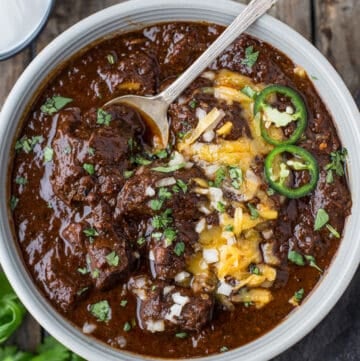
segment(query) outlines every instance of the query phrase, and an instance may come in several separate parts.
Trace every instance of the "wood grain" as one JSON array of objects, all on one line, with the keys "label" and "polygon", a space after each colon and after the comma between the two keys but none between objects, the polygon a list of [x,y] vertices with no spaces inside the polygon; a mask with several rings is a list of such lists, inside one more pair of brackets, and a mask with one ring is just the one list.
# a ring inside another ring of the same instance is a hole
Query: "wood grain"
[{"label": "wood grain", "polygon": [[353,94],[360,88],[360,33],[359,29],[360,11],[360,0],[315,0],[315,44],[334,66],[338,71]]}]

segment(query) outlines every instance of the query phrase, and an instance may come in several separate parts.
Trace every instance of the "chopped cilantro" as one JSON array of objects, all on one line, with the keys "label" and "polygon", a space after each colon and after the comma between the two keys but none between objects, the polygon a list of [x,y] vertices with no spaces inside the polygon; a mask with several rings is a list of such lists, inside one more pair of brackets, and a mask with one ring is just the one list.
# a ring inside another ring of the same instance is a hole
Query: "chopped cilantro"
[{"label": "chopped cilantro", "polygon": [[137,240],[137,244],[141,246],[142,245],[146,242],[146,241],[145,237],[139,237]]},{"label": "chopped cilantro", "polygon": [[89,309],[91,314],[98,319],[98,321],[104,322],[109,320],[111,317],[111,309],[109,304],[107,300],[103,300],[99,302],[91,305],[90,305]]},{"label": "chopped cilantro", "polygon": [[94,237],[99,235],[99,234],[96,229],[92,228],[86,228],[88,229],[84,229],[83,232],[87,237]]},{"label": "chopped cilantro", "polygon": [[177,137],[180,139],[182,139],[186,136],[187,132],[182,131],[177,133]]},{"label": "chopped cilantro", "polygon": [[168,227],[172,222],[173,221],[171,216],[172,210],[170,209],[166,209],[162,214],[154,216],[152,219],[152,225],[154,228],[158,228],[162,229]]},{"label": "chopped cilantro", "polygon": [[338,231],[333,227],[329,224],[327,224],[326,227],[334,237],[339,238],[340,238],[340,235]]},{"label": "chopped cilantro", "polygon": [[304,255],[305,259],[308,261],[310,266],[318,270],[318,271],[322,273],[323,272],[321,268],[316,264],[316,259],[311,255]]},{"label": "chopped cilantro", "polygon": [[304,266],[305,264],[304,258],[303,255],[293,250],[288,253],[288,260],[295,264],[299,266]]},{"label": "chopped cilantro", "polygon": [[95,154],[95,149],[91,147],[88,148],[88,153],[90,156],[94,156]]},{"label": "chopped cilantro", "polygon": [[68,104],[73,101],[73,99],[60,96],[53,96],[52,98],[48,98],[45,103],[40,107],[41,111],[45,114],[52,115],[63,108]]},{"label": "chopped cilantro", "polygon": [[46,163],[52,161],[54,152],[53,149],[47,146],[46,148],[45,146],[44,153],[44,163]]},{"label": "chopped cilantro", "polygon": [[161,239],[163,235],[163,233],[161,232],[153,232],[151,235],[151,237],[156,239],[157,240]]},{"label": "chopped cilantro", "polygon": [[120,305],[122,307],[126,307],[126,306],[128,302],[127,300],[121,300]]},{"label": "chopped cilantro", "polygon": [[94,175],[95,171],[95,168],[93,164],[88,163],[84,163],[83,165],[83,169],[90,175]]},{"label": "chopped cilantro", "polygon": [[115,58],[112,54],[108,54],[106,57],[110,65],[111,63],[111,65],[115,64]]},{"label": "chopped cilantro", "polygon": [[97,124],[109,126],[112,119],[112,118],[111,114],[100,108],[97,111],[97,120],[96,122]]},{"label": "chopped cilantro", "polygon": [[189,108],[195,109],[197,106],[197,101],[193,99],[187,104],[191,107]]},{"label": "chopped cilantro", "polygon": [[158,199],[152,199],[150,202],[150,208],[155,211],[160,210],[163,204],[163,201]]},{"label": "chopped cilantro", "polygon": [[176,182],[176,186],[183,191],[184,195],[187,191],[188,187],[186,183],[182,180],[181,179],[177,179]]},{"label": "chopped cilantro", "polygon": [[260,269],[254,264],[251,264],[249,267],[249,271],[251,274],[260,275],[261,275]]},{"label": "chopped cilantro", "polygon": [[275,194],[275,192],[272,188],[268,188],[266,192],[268,196],[271,196]]},{"label": "chopped cilantro", "polygon": [[168,190],[167,188],[161,187],[159,190],[158,194],[159,198],[165,200],[165,199],[169,199],[173,196],[172,195]]},{"label": "chopped cilantro", "polygon": [[19,199],[17,197],[13,196],[11,196],[10,203],[10,209],[13,211],[16,207],[19,201]]},{"label": "chopped cilantro", "polygon": [[177,233],[178,232],[174,229],[172,228],[166,228],[164,231],[164,235],[167,246],[168,245],[172,244],[172,242],[176,239]]},{"label": "chopped cilantro", "polygon": [[25,136],[16,142],[15,146],[15,150],[18,151],[22,150],[23,151],[27,154],[34,149],[35,145],[38,144],[42,143],[44,139],[42,136],[34,136],[31,138],[30,139]]},{"label": "chopped cilantro", "polygon": [[295,301],[298,302],[299,302],[303,299],[305,292],[303,288],[300,289],[294,293],[294,297],[293,295]]},{"label": "chopped cilantro", "polygon": [[319,230],[327,224],[329,220],[329,216],[327,212],[324,209],[320,208],[321,209],[318,209],[315,219],[314,228],[315,231]]},{"label": "chopped cilantro", "polygon": [[229,169],[229,175],[232,181],[232,185],[235,189],[239,189],[243,181],[242,172],[241,168],[240,168],[236,166],[230,166]]},{"label": "chopped cilantro", "polygon": [[89,273],[89,271],[87,267],[82,267],[84,268],[78,268],[77,270],[80,274],[84,275]]},{"label": "chopped cilantro", "polygon": [[220,201],[218,201],[216,205],[216,209],[221,213],[224,213],[226,208],[225,204]]},{"label": "chopped cilantro", "polygon": [[16,184],[21,185],[26,185],[28,181],[27,178],[23,177],[16,177],[15,182]]},{"label": "chopped cilantro", "polygon": [[333,175],[334,171],[337,176],[343,176],[345,173],[344,168],[345,160],[346,162],[347,151],[344,147],[343,149],[333,152],[330,155],[331,162],[325,166],[325,170],[327,171],[326,182],[328,183],[332,183],[333,181]]},{"label": "chopped cilantro", "polygon": [[133,159],[132,157],[132,162],[137,164],[140,165],[148,165],[152,163],[152,161],[145,158],[139,155],[136,155]]},{"label": "chopped cilantro", "polygon": [[175,336],[176,337],[182,339],[189,337],[187,336],[189,335],[185,332],[178,332],[180,333],[176,333]]},{"label": "chopped cilantro", "polygon": [[212,184],[215,187],[220,187],[220,186],[224,180],[226,176],[225,169],[224,167],[220,167],[215,173],[215,178]]},{"label": "chopped cilantro", "polygon": [[177,256],[181,256],[184,252],[185,250],[185,246],[184,242],[180,242],[176,243],[176,244],[174,248],[174,251]]},{"label": "chopped cilantro", "polygon": [[241,63],[251,69],[253,67],[257,60],[259,55],[259,51],[254,52],[254,47],[252,46],[248,46],[245,50],[245,57],[241,62]]},{"label": "chopped cilantro", "polygon": [[160,159],[163,159],[167,157],[168,155],[167,151],[164,149],[162,150],[160,150],[155,153],[155,156]]},{"label": "chopped cilantro", "polygon": [[133,175],[135,171],[133,170],[125,170],[123,174],[125,179],[129,179]]},{"label": "chopped cilantro", "polygon": [[234,228],[234,226],[229,224],[225,226],[224,230],[228,232],[233,232]]},{"label": "chopped cilantro", "polygon": [[257,219],[259,217],[259,213],[255,206],[254,206],[250,203],[247,204],[247,205],[249,209],[251,217],[252,220]]},{"label": "chopped cilantro", "polygon": [[77,291],[77,295],[80,296],[81,295],[89,289],[89,287],[85,287],[81,288],[81,289]]},{"label": "chopped cilantro", "polygon": [[125,332],[129,332],[132,328],[131,324],[128,322],[127,321],[124,325],[123,329]]},{"label": "chopped cilantro", "polygon": [[244,306],[247,308],[253,305],[253,302],[249,301],[245,301],[247,302],[244,302]]},{"label": "chopped cilantro", "polygon": [[97,279],[100,275],[100,273],[99,269],[95,268],[91,273],[91,275],[93,279]]},{"label": "chopped cilantro", "polygon": [[117,252],[113,251],[110,253],[105,257],[108,264],[108,265],[113,266],[115,267],[119,265],[119,256],[115,253]]}]

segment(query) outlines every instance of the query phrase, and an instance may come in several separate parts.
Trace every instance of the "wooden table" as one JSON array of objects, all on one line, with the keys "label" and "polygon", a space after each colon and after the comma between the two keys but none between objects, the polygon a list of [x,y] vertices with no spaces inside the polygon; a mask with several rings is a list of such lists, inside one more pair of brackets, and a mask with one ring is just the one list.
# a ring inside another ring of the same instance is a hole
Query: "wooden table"
[{"label": "wooden table", "polygon": [[[360,32],[356,21],[360,21],[360,0],[279,0],[278,5],[270,12],[276,17],[288,24],[308,39],[326,56],[339,72],[352,93],[360,104]],[[334,360],[345,361],[360,360],[360,308],[358,304],[360,297],[360,274],[359,272],[335,308],[311,333],[295,346],[275,359],[277,361],[299,360],[314,361],[329,361]],[[110,0],[62,0],[56,2],[50,18],[45,28],[38,38],[26,49],[11,59],[0,63],[0,108],[19,75],[40,50],[59,34],[81,19],[101,9],[122,1]],[[19,331],[13,337],[12,341],[24,349],[33,350],[44,335],[44,331],[30,315],[26,320]],[[246,4],[245,0],[237,0]]]}]

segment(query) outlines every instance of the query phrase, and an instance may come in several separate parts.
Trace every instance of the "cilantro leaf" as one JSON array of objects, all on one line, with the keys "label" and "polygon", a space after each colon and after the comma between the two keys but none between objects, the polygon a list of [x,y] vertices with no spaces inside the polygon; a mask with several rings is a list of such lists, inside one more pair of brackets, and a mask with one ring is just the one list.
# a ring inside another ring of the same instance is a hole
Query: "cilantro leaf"
[{"label": "cilantro leaf", "polygon": [[98,321],[103,322],[110,320],[111,316],[111,309],[109,304],[107,300],[103,300],[89,306],[89,310],[92,315],[98,319]]},{"label": "cilantro leaf", "polygon": [[329,220],[329,216],[327,212],[323,209],[322,208],[318,209],[315,219],[314,228],[315,232],[319,230],[327,224]]},{"label": "cilantro leaf", "polygon": [[83,165],[83,169],[90,175],[94,175],[95,171],[95,168],[93,164],[88,163],[84,163]]},{"label": "cilantro leaf", "polygon": [[112,118],[111,114],[100,108],[97,111],[97,120],[96,122],[97,124],[109,126],[112,119]]},{"label": "cilantro leaf", "polygon": [[174,252],[175,254],[180,257],[184,252],[185,250],[185,246],[184,242],[179,242],[175,244]]},{"label": "cilantro leaf", "polygon": [[115,253],[117,252],[113,251],[112,252],[108,254],[105,258],[108,264],[108,265],[113,266],[115,267],[119,265],[119,256]]},{"label": "cilantro leaf", "polygon": [[44,163],[48,163],[48,162],[52,161],[54,152],[53,149],[47,146],[46,148],[45,146],[44,153]]},{"label": "cilantro leaf", "polygon": [[40,110],[45,114],[52,115],[54,114],[63,108],[68,104],[73,101],[73,99],[60,96],[53,96],[52,98],[48,98],[45,103],[41,106]]},{"label": "cilantro leaf", "polygon": [[248,46],[245,50],[245,57],[241,62],[241,63],[251,69],[253,67],[257,60],[259,55],[259,51],[254,52],[254,47],[252,46]]},{"label": "cilantro leaf", "polygon": [[295,264],[299,266],[303,266],[305,265],[305,261],[303,255],[293,250],[288,253],[288,260]]}]

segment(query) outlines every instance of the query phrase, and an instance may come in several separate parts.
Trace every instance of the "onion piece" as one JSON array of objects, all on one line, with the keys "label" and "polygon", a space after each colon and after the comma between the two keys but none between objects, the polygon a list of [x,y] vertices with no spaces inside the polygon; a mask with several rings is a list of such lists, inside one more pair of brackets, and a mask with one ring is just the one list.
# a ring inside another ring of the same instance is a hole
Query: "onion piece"
[{"label": "onion piece", "polygon": [[155,196],[156,193],[154,189],[150,186],[148,186],[145,190],[145,195],[151,197]]},{"label": "onion piece", "polygon": [[155,186],[158,187],[165,187],[170,186],[176,184],[176,179],[173,177],[168,177],[161,179],[155,183]]},{"label": "onion piece", "polygon": [[225,295],[226,296],[230,296],[230,295],[232,291],[232,286],[227,283],[223,282],[222,281],[219,287],[218,287],[216,292],[219,294]]},{"label": "onion piece", "polygon": [[195,231],[200,234],[206,227],[206,220],[205,218],[201,218],[199,222],[197,223],[195,227]]},{"label": "onion piece", "polygon": [[183,271],[176,274],[174,278],[175,282],[180,283],[186,279],[190,277],[190,273],[186,272],[187,271]]},{"label": "onion piece", "polygon": [[203,257],[206,263],[208,264],[215,263],[219,261],[219,255],[217,250],[215,249],[203,249]]},{"label": "onion piece", "polygon": [[147,320],[146,323],[146,328],[148,331],[153,333],[158,332],[163,332],[165,329],[165,325],[164,320],[156,320],[158,321],[151,320]]}]

